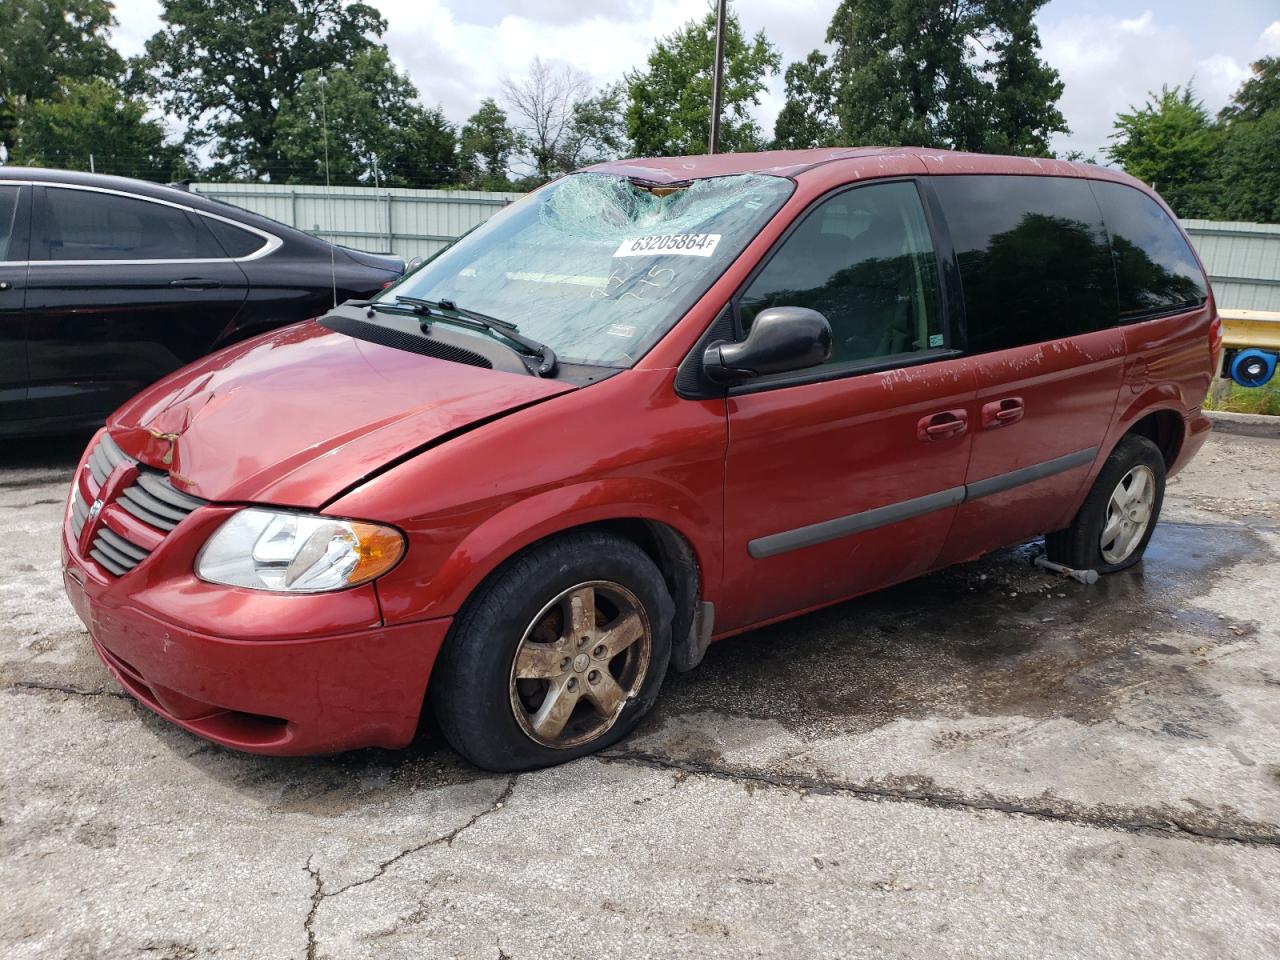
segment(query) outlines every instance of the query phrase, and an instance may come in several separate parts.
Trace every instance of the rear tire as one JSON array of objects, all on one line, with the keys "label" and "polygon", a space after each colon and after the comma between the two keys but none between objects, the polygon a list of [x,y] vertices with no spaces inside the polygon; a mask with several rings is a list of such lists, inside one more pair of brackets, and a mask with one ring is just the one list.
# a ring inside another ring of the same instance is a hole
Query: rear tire
[{"label": "rear tire", "polygon": [[1050,560],[1077,569],[1094,569],[1101,574],[1116,572],[1132,567],[1142,559],[1159,517],[1165,489],[1165,465],[1162,453],[1150,439],[1130,433],[1124,437],[1108,457],[1094,484],[1072,523],[1067,529],[1046,535],[1046,552]]},{"label": "rear tire", "polygon": [[526,770],[565,762],[609,746],[627,735],[654,704],[670,659],[673,604],[659,569],[633,542],[605,532],[587,531],[557,537],[502,565],[470,598],[456,621],[432,673],[431,700],[437,723],[451,746],[477,766],[494,771]]}]

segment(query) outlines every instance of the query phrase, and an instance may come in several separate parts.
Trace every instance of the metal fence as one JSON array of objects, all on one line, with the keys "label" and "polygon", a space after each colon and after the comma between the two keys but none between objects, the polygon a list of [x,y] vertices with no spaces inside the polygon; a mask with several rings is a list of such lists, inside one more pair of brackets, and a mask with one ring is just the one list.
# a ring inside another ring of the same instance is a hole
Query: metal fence
[{"label": "metal fence", "polygon": [[1223,308],[1265,311],[1280,311],[1280,225],[1198,220],[1184,220],[1183,225],[1192,240],[1206,267],[1219,306]]},{"label": "metal fence", "polygon": [[399,254],[407,259],[431,255],[523,194],[454,190],[429,190],[385,188],[302,186],[232,183],[193,183],[190,188],[201,195],[235,205],[340,244],[372,252]]},{"label": "metal fence", "polygon": [[[191,189],[208,197],[231,203],[333,241],[370,252],[392,252],[408,258],[432,254],[523,194],[452,190],[197,183]],[[1225,308],[1280,311],[1280,225],[1187,220],[1183,223],[1207,267],[1219,305]]]}]

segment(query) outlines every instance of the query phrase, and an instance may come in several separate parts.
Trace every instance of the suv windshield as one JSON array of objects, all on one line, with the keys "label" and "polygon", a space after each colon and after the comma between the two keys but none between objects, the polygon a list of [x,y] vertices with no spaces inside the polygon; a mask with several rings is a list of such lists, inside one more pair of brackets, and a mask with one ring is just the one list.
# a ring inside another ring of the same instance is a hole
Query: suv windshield
[{"label": "suv windshield", "polygon": [[739,175],[702,179],[679,185],[637,184],[623,176],[579,174],[560,179],[505,209],[382,295],[379,300],[392,305],[398,295],[446,302],[517,325],[521,334],[550,345],[564,362],[617,367],[630,366],[687,311],[789,197],[794,184],[785,178],[763,175]]}]

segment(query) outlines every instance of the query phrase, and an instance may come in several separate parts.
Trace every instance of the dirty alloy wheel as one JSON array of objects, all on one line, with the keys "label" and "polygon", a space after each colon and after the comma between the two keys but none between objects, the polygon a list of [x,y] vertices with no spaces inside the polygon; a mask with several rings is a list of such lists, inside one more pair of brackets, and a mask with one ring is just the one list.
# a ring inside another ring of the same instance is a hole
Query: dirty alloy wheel
[{"label": "dirty alloy wheel", "polygon": [[1046,548],[1050,559],[1078,569],[1094,569],[1101,573],[1115,572],[1129,568],[1141,560],[1158,520],[1165,488],[1165,463],[1159,448],[1145,436],[1129,435],[1123,438],[1108,458],[1070,527],[1046,536]]},{"label": "dirty alloy wheel", "polygon": [[605,747],[629,733],[655,701],[670,655],[673,605],[659,570],[641,549],[626,539],[602,532],[589,531],[562,536],[539,545],[500,567],[476,592],[459,615],[432,673],[430,697],[438,725],[452,746],[478,766],[502,771],[528,769],[564,762]]}]

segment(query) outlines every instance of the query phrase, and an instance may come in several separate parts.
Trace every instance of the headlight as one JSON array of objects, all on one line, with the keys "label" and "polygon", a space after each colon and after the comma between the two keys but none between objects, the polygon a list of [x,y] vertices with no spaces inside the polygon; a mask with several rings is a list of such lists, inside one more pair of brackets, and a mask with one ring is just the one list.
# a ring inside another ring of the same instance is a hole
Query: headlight
[{"label": "headlight", "polygon": [[365,583],[388,571],[404,553],[404,538],[398,530],[378,524],[248,507],[224,522],[204,545],[195,563],[196,576],[209,582],[269,591],[311,593],[339,590]]}]

